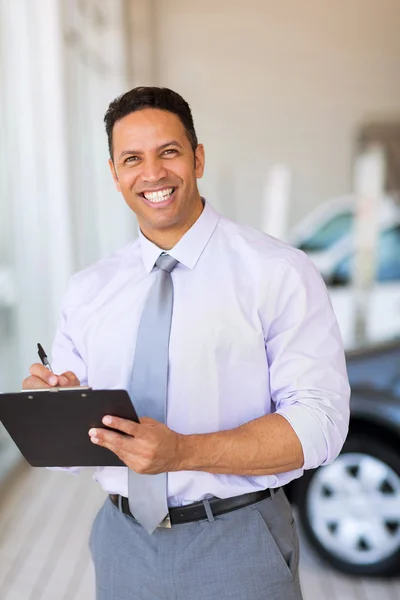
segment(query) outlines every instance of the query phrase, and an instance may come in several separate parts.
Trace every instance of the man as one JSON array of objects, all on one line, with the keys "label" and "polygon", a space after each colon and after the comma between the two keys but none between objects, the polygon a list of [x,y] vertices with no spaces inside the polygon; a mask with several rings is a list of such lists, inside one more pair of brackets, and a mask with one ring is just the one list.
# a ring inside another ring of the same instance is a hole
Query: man
[{"label": "man", "polygon": [[95,567],[98,600],[159,599],[298,600],[301,596],[298,573],[298,542],[290,506],[280,486],[302,475],[303,470],[331,462],[340,451],[347,433],[349,390],[341,339],[325,286],[305,254],[256,230],[239,226],[218,215],[200,195],[196,184],[204,169],[204,148],[197,140],[189,105],[177,94],[164,88],[137,88],[112,101],[105,117],[110,153],[110,169],[117,188],[136,215],[140,226],[139,239],[118,253],[72,277],[53,349],[53,375],[38,363],[32,366],[23,387],[89,385],[95,388],[127,388],[140,417],[140,424],[108,416],[103,421],[121,433],[100,428],[89,432],[92,441],[116,453],[129,468],[97,468],[96,479],[109,496],[93,523],[90,544]]}]

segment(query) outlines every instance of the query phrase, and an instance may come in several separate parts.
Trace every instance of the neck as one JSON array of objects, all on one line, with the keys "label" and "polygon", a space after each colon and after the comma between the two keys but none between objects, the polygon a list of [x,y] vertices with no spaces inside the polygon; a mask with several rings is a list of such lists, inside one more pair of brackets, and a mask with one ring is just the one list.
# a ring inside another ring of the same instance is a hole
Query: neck
[{"label": "neck", "polygon": [[194,210],[189,219],[182,225],[178,225],[173,228],[161,230],[148,229],[141,226],[141,230],[144,236],[160,248],[167,251],[173,248],[185,234],[190,229],[200,216],[204,207],[201,199],[199,196],[199,202],[196,206],[196,210]]}]

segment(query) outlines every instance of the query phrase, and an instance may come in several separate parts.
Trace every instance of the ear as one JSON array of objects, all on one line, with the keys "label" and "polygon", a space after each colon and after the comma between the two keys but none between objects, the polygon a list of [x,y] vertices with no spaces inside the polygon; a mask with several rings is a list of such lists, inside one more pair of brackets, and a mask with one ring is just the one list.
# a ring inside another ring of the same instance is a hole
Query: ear
[{"label": "ear", "polygon": [[121,191],[117,174],[115,168],[115,166],[111,158],[108,161],[108,162],[110,169],[116,188],[118,192],[122,192]]},{"label": "ear", "polygon": [[199,179],[203,176],[205,164],[205,154],[204,147],[202,144],[198,144],[198,145],[195,151],[195,167],[196,177]]}]

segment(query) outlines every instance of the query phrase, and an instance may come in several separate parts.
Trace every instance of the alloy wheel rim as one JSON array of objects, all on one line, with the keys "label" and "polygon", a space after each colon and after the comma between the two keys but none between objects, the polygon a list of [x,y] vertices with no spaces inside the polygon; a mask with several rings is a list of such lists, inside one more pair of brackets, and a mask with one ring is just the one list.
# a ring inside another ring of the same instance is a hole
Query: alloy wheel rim
[{"label": "alloy wheel rim", "polygon": [[312,478],[308,489],[307,516],[315,537],[325,549],[339,559],[355,564],[372,564],[384,561],[400,548],[400,477],[390,466],[375,457],[362,453],[344,453],[339,456],[332,465],[321,467]]}]

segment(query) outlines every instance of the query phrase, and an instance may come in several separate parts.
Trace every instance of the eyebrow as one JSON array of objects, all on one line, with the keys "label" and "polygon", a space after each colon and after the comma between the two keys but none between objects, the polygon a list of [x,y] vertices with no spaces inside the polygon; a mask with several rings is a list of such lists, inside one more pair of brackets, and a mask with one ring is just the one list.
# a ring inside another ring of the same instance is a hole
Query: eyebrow
[{"label": "eyebrow", "polygon": [[[182,148],[182,146],[179,142],[175,140],[171,140],[159,146],[154,150],[159,151],[160,151],[170,146],[175,146],[179,148]],[[127,155],[138,155],[143,154],[143,151],[135,150],[124,150],[119,156],[120,159]]]}]

